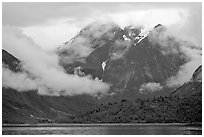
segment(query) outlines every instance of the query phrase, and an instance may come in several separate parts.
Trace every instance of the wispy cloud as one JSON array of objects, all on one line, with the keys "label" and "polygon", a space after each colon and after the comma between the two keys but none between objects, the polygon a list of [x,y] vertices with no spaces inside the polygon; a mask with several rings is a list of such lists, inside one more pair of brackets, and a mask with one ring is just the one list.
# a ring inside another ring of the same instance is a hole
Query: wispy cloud
[{"label": "wispy cloud", "polygon": [[116,40],[114,44],[112,53],[110,57],[112,60],[116,60],[122,58],[124,55],[128,50],[131,46],[131,42],[130,41],[120,40]]},{"label": "wispy cloud", "polygon": [[184,51],[188,59],[188,61],[186,63],[181,66],[180,67],[180,68],[178,72],[175,76],[170,77],[166,82],[168,87],[180,86],[181,85],[185,83],[190,81],[192,77],[194,72],[202,63],[202,51],[200,50],[194,49],[183,47],[183,53]]},{"label": "wispy cloud", "polygon": [[77,36],[72,39],[66,44],[62,46],[59,52],[61,53],[60,56],[60,61],[67,64],[72,63],[75,61],[85,62],[84,61],[85,57],[87,57],[95,48],[99,47],[104,44],[107,40],[112,38],[113,36],[113,32],[110,32],[115,28],[115,24],[110,23],[106,22],[96,22],[92,23],[81,31]]},{"label": "wispy cloud", "polygon": [[2,73],[3,71],[2,76],[2,80],[3,86],[7,88],[11,88],[15,89],[19,91],[33,90],[37,89],[37,85],[35,80],[31,79],[27,73],[23,72],[16,72],[16,73],[11,71],[11,70],[4,65],[3,64]]},{"label": "wispy cloud", "polygon": [[162,54],[166,55],[169,54],[175,54],[179,55],[179,53],[183,59],[184,57],[185,62],[184,64],[180,66],[180,68],[178,72],[175,76],[173,76],[166,80],[166,84],[170,87],[179,86],[189,81],[192,77],[193,73],[202,63],[202,51],[201,46],[196,45],[190,41],[183,39],[180,37],[179,37],[177,33],[172,33],[175,31],[177,31],[177,28],[170,28],[160,27],[156,29],[154,29],[151,33],[148,38],[150,42],[160,50]]},{"label": "wispy cloud", "polygon": [[163,87],[160,83],[150,82],[146,83],[145,83],[141,85],[139,91],[142,92],[146,91],[151,92],[153,92],[161,90]]}]

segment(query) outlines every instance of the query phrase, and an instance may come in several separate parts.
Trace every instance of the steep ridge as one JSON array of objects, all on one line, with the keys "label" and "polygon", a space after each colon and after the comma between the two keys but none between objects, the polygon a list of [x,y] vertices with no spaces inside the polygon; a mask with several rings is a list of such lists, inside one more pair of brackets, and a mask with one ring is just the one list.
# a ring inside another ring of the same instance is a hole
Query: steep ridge
[{"label": "steep ridge", "polygon": [[16,72],[20,71],[20,66],[19,68],[20,62],[17,58],[16,58],[10,54],[5,50],[2,50],[2,62],[3,62],[5,66],[6,64],[8,68],[13,71]]}]

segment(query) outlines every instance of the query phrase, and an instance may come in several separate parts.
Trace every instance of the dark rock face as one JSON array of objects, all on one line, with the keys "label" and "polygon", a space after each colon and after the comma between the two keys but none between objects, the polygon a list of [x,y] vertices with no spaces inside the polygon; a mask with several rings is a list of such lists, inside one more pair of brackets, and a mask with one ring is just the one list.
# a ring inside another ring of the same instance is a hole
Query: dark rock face
[{"label": "dark rock face", "polygon": [[4,64],[5,65],[11,70],[15,72],[21,71],[20,70],[20,66],[19,68],[20,64],[20,61],[16,58],[7,52],[8,51],[2,50],[2,61]]}]

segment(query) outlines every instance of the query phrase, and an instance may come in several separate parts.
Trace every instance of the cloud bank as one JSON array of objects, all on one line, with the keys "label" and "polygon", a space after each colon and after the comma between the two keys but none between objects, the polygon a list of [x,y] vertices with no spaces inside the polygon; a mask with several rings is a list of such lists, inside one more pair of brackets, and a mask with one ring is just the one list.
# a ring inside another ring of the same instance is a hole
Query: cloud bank
[{"label": "cloud bank", "polygon": [[[167,6],[174,3],[164,4],[164,2],[162,6],[156,6],[157,4],[133,3],[120,3],[118,7],[110,8],[110,5],[118,5],[115,3],[99,3],[102,5],[111,9],[112,10],[102,10],[100,6],[97,8],[87,9],[84,11],[89,11],[88,13],[84,12],[85,16],[80,16],[79,11],[71,12],[74,13],[70,15],[69,10],[73,10],[73,7],[77,7],[76,3],[72,8],[71,4],[67,4],[68,8],[67,9],[67,16],[65,16],[62,9],[58,9],[62,12],[58,16],[58,19],[54,12],[53,17],[43,18],[43,23],[38,23],[31,25],[26,25],[21,27],[25,34],[33,38],[36,42],[38,44],[44,47],[51,49],[55,48],[63,42],[69,40],[75,36],[80,30],[92,22],[96,21],[103,22],[113,22],[122,27],[130,25],[136,26],[141,25],[148,26],[154,26],[159,23],[172,28],[177,28],[175,32],[181,36],[190,39],[195,42],[199,45],[201,45],[201,38],[202,30],[201,32],[202,23],[201,6],[198,4],[190,4],[183,3],[178,6],[174,6],[179,4],[177,3],[173,6]],[[25,15],[29,20],[34,20],[36,15],[35,14],[33,18]],[[95,4],[88,4],[84,7],[90,6],[91,7]],[[80,5],[80,3],[78,6],[83,9],[84,4]],[[11,18],[9,14],[8,16],[11,21],[16,17]],[[162,3],[157,3],[158,5],[162,5]],[[49,10],[49,5],[48,7],[44,7]],[[40,19],[43,15],[39,15]],[[23,25],[26,22],[22,22]],[[150,6],[154,4],[155,6]],[[50,12],[52,12],[53,8]],[[8,19],[5,21],[9,21]],[[167,8],[161,8],[166,7]],[[111,11],[114,10],[114,12]]]},{"label": "cloud bank", "polygon": [[57,53],[52,52],[48,52],[43,50],[37,45],[32,41],[32,39],[22,34],[22,31],[13,27],[7,26],[3,26],[3,38],[2,36],[3,44],[3,48],[15,56],[22,61],[22,67],[23,71],[19,73],[15,73],[11,71],[7,68],[3,66],[3,87],[10,87],[15,89],[19,91],[25,91],[34,89],[39,91],[37,92],[42,95],[57,95],[55,96],[64,95],[93,94],[100,92],[105,94],[109,89],[109,85],[101,81],[97,78],[94,79],[89,76],[85,76],[81,77],[77,75],[70,75],[65,73],[63,67],[59,66]]},{"label": "cloud bank", "polygon": [[35,81],[34,80],[30,78],[28,74],[24,72],[17,72],[15,73],[13,72],[8,68],[4,65],[3,64],[2,73],[3,71],[2,75],[2,79],[3,87],[9,88],[10,87],[19,91],[32,90],[33,90],[37,89],[37,85]]}]

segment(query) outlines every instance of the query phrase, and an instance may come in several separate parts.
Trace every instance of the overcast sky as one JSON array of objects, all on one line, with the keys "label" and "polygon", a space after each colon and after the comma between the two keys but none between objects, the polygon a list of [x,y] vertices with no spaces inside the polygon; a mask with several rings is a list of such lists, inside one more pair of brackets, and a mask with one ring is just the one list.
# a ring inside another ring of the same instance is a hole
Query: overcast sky
[{"label": "overcast sky", "polygon": [[202,32],[202,3],[69,3],[21,3],[7,3],[3,2],[3,26],[7,25],[19,28],[23,30],[23,33],[30,37],[39,45],[44,49],[51,50],[55,48],[73,37],[84,27],[91,22],[98,20],[112,20],[123,26],[131,24],[145,24],[149,25],[154,24],[161,23],[168,26],[169,25],[179,27],[178,31],[183,31],[183,33],[177,32],[182,34],[197,42],[195,43],[201,46]]}]

